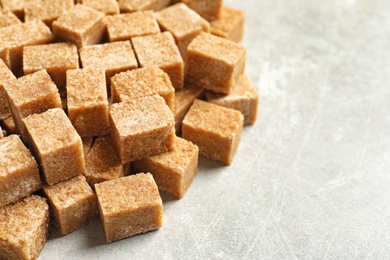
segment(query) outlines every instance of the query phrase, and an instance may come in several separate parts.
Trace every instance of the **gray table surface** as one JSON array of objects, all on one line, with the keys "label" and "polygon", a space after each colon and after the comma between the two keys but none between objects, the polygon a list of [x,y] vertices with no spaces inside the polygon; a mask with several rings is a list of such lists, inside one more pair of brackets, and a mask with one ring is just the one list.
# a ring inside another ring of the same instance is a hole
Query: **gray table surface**
[{"label": "gray table surface", "polygon": [[200,159],[198,174],[184,198],[176,201],[164,196],[164,226],[159,230],[105,245],[101,223],[97,220],[80,230],[62,238],[54,231],[38,259],[280,259],[390,259],[390,78],[390,0],[224,0],[227,5],[247,11],[245,44],[248,48],[246,71],[261,95],[257,125],[244,128],[243,139],[232,165],[227,167],[205,159]]}]

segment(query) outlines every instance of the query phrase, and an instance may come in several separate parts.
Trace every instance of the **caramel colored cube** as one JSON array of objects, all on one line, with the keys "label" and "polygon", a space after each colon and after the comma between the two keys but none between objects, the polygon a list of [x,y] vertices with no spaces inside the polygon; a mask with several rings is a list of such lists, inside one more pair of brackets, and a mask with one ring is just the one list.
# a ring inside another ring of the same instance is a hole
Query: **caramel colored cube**
[{"label": "caramel colored cube", "polygon": [[57,20],[53,22],[53,30],[54,38],[61,40],[70,41],[76,43],[77,47],[80,48],[89,45],[97,44],[101,42],[105,31],[106,27],[103,17],[106,15],[104,13],[97,11],[87,6],[80,4],[76,4],[71,10],[64,14],[60,16]]},{"label": "caramel colored cube", "polygon": [[23,54],[23,70],[25,75],[44,69],[46,70],[60,91],[60,93],[65,93],[66,77],[66,71],[69,69],[74,69],[79,68],[78,56],[77,47],[72,43],[54,43],[52,44],[48,44],[32,46],[28,46],[24,47]]},{"label": "caramel colored cube", "polygon": [[149,173],[139,173],[141,174],[132,175],[96,184],[95,188],[98,200],[99,211],[105,234],[106,241],[110,242],[118,240],[138,234],[158,229],[162,226],[163,218],[163,209],[162,200],[159,193],[158,188],[151,174]]},{"label": "caramel colored cube", "polygon": [[99,183],[105,181],[122,177],[128,174],[129,168],[128,164],[123,165],[117,152],[114,144],[110,136],[100,136],[102,137],[97,137],[88,153],[85,158],[85,162],[87,170],[85,174],[84,174],[89,184],[93,187],[95,183]]},{"label": "caramel colored cube", "polygon": [[1,139],[0,140],[0,207],[7,205],[27,196],[41,188],[41,182],[38,169],[38,166],[34,158],[30,152],[25,146],[18,135],[11,135]]},{"label": "caramel colored cube", "polygon": [[17,259],[24,260],[37,259],[40,253],[43,248],[48,236],[49,216],[49,207],[46,201],[46,199],[38,196],[30,196],[13,204],[0,208],[0,255],[1,259]]},{"label": "caramel colored cube", "polygon": [[201,16],[205,19],[209,21],[215,20],[215,19],[219,18],[222,10],[223,4],[223,0],[179,0],[184,3],[199,14]]},{"label": "caramel colored cube", "polygon": [[12,134],[17,134],[17,132],[15,124],[12,116],[10,116],[5,119],[1,121],[1,123],[4,129],[9,135]]},{"label": "caramel colored cube", "polygon": [[44,177],[49,185],[83,174],[85,171],[82,142],[80,137],[72,125],[65,113],[62,109],[54,108],[56,109],[50,109],[44,113],[31,115],[23,119],[25,125],[28,132],[28,143],[38,161],[41,166]]},{"label": "caramel colored cube", "polygon": [[245,65],[246,56],[246,48],[242,45],[236,43],[210,34],[201,32],[188,46],[186,60],[186,80],[191,83],[200,86],[218,93],[229,93],[242,71]]},{"label": "caramel colored cube", "polygon": [[4,89],[4,83],[8,82],[9,81],[14,81],[17,79],[9,69],[2,59],[0,59],[0,76],[1,74],[0,81],[0,120],[6,119],[7,117],[11,116],[11,113],[8,100],[6,93]]},{"label": "caramel colored cube", "polygon": [[130,100],[120,103],[112,104],[110,112],[111,135],[118,152],[123,163],[130,162],[144,157],[148,157],[169,151],[172,147],[175,134],[174,125],[174,118],[172,113],[162,97],[157,95],[152,95]]},{"label": "caramel colored cube", "polygon": [[66,72],[67,78],[67,101],[68,115],[70,120],[80,136],[83,137],[90,137],[94,136],[105,135],[109,133],[108,104],[105,74],[103,69],[95,68],[88,68],[84,69],[79,69],[69,70]]},{"label": "caramel colored cube", "polygon": [[42,189],[48,199],[51,210],[52,210],[56,226],[62,235],[65,235],[79,229],[98,216],[98,211],[97,206],[96,195],[86,181],[84,176],[81,175],[68,180],[63,181],[51,186],[46,186]]},{"label": "caramel colored cube", "polygon": [[150,11],[145,11],[143,12],[139,12],[120,14],[115,15],[106,17],[106,21],[108,34],[110,42],[119,41],[130,40],[132,37],[141,36],[158,33],[161,32],[155,16],[154,12]]},{"label": "caramel colored cube", "polygon": [[211,28],[211,32],[212,34],[238,43],[242,41],[243,37],[244,26],[245,14],[243,11],[224,6],[221,12],[221,16],[215,20],[210,22]]},{"label": "caramel colored cube", "polygon": [[170,1],[171,0],[141,0],[143,1],[137,0],[118,0],[118,5],[119,3],[120,10],[122,13],[140,11],[144,11],[149,10],[156,11],[160,10],[169,5]]},{"label": "caramel colored cube", "polygon": [[239,111],[203,101],[199,100],[195,100],[193,104],[184,119],[182,125],[182,136],[183,138],[192,142],[198,146],[200,155],[210,159],[219,161],[227,165],[231,164],[241,138],[242,129],[244,120],[243,116]]},{"label": "caramel colored cube", "polygon": [[25,4],[24,9],[24,20],[27,21],[40,20],[44,22],[48,26],[51,28],[53,21],[57,19],[62,15],[73,8],[74,4],[74,0],[36,0]]},{"label": "caramel colored cube", "polygon": [[159,24],[162,30],[171,32],[175,40],[181,54],[184,59],[188,44],[198,35],[200,31],[210,32],[210,24],[204,19],[200,16],[194,11],[181,2],[172,6],[166,8],[156,13],[156,17]]},{"label": "caramel colored cube", "polygon": [[0,10],[0,28],[7,27],[13,25],[18,25],[22,23],[15,14],[8,10]]},{"label": "caramel colored cube", "polygon": [[176,136],[172,151],[151,157],[139,160],[132,163],[133,169],[136,172],[150,172],[153,176],[160,191],[163,191],[178,198],[182,198],[192,182],[197,172],[198,158],[198,154],[199,150],[197,146],[190,142]]},{"label": "caramel colored cube", "polygon": [[107,15],[111,15],[118,14],[119,12],[119,6],[117,1],[115,0],[82,0],[81,3],[94,9],[103,13]]},{"label": "caramel colored cube", "polygon": [[173,86],[177,90],[182,89],[183,85],[183,76],[184,78],[183,69],[183,60],[181,56],[178,48],[175,43],[173,36],[170,32],[164,32],[162,33],[145,36],[136,37],[132,38],[133,46],[139,62],[140,67],[158,67],[165,71],[169,76]]},{"label": "caramel colored cube", "polygon": [[135,70],[123,72],[114,76],[111,80],[112,84],[111,86],[113,102],[117,103],[145,96],[151,95],[158,94],[163,97],[166,103],[173,113],[174,109],[175,90],[171,82],[169,76],[165,72],[158,68],[141,68]]},{"label": "caramel colored cube", "polygon": [[15,14],[20,20],[23,20],[24,18],[24,7],[29,3],[37,1],[35,0],[0,0],[1,4],[4,9],[9,10]]}]

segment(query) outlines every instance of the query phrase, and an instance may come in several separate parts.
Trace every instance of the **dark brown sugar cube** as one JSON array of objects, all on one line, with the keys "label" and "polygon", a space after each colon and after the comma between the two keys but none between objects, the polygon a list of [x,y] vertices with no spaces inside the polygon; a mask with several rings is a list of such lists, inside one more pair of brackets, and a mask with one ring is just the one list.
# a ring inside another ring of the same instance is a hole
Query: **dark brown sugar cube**
[{"label": "dark brown sugar cube", "polygon": [[70,41],[76,43],[77,47],[80,48],[89,45],[97,44],[101,42],[105,31],[106,27],[103,17],[104,18],[105,14],[101,12],[95,10],[87,6],[81,4],[77,4],[70,10],[66,13],[62,15],[55,21],[53,23],[52,27],[54,36],[57,40],[61,40]]},{"label": "dark brown sugar cube", "polygon": [[172,6],[166,8],[156,13],[156,17],[158,22],[162,29],[162,30],[171,32],[174,38],[182,56],[184,58],[188,46],[191,41],[198,35],[200,31],[210,32],[210,25],[205,19],[200,16],[186,5],[182,3],[179,3]]},{"label": "dark brown sugar cube", "polygon": [[25,125],[28,132],[28,136],[29,144],[42,168],[42,171],[47,183],[51,185],[64,180],[83,174],[85,171],[82,142],[80,137],[74,128],[63,110],[58,108],[51,109],[43,113],[31,115],[23,119]]},{"label": "dark brown sugar cube", "polygon": [[141,0],[143,1],[135,0],[118,0],[118,5],[119,3],[120,10],[122,13],[140,11],[144,11],[149,10],[156,11],[162,9],[170,4],[170,0]]},{"label": "dark brown sugar cube", "polygon": [[68,115],[70,120],[80,136],[83,137],[90,137],[94,136],[105,135],[109,133],[108,104],[105,74],[104,70],[99,68],[87,68],[83,69],[68,70],[66,73],[67,77],[67,101]]},{"label": "dark brown sugar cube", "polygon": [[13,25],[17,25],[22,23],[15,14],[8,10],[0,10],[0,28],[7,27]]},{"label": "dark brown sugar cube", "polygon": [[132,38],[133,45],[140,67],[158,67],[165,71],[169,76],[173,86],[177,90],[182,89],[183,85],[183,76],[184,78],[183,69],[183,60],[181,56],[178,48],[175,43],[173,36],[169,31],[161,33],[145,36],[136,37]]},{"label": "dark brown sugar cube", "polygon": [[222,8],[223,4],[223,0],[179,0],[184,3],[199,14],[201,16],[207,20],[210,21],[214,20],[220,17],[220,15]]},{"label": "dark brown sugar cube", "polygon": [[7,205],[27,196],[41,188],[41,182],[38,169],[38,166],[34,158],[30,152],[25,146],[18,135],[11,135],[0,139],[0,207]]},{"label": "dark brown sugar cube", "polygon": [[12,115],[11,114],[11,113],[7,96],[3,86],[6,82],[10,81],[14,81],[17,79],[9,69],[2,59],[0,59],[0,76],[1,74],[0,81],[0,120],[3,120]]},{"label": "dark brown sugar cube", "polygon": [[219,161],[227,165],[231,164],[241,138],[242,129],[244,120],[243,116],[239,111],[224,107],[214,104],[199,100],[195,100],[193,104],[184,119],[182,125],[182,137],[187,140],[191,141],[199,147],[199,154],[207,158]]},{"label": "dark brown sugar cube", "polygon": [[24,16],[24,6],[29,3],[32,2],[37,1],[35,0],[0,0],[1,4],[4,9],[9,10],[15,14],[20,20],[23,20]]},{"label": "dark brown sugar cube", "polygon": [[243,11],[224,6],[222,9],[221,14],[219,18],[210,22],[211,28],[211,32],[212,34],[238,43],[242,41],[243,37],[244,26],[245,14]]},{"label": "dark brown sugar cube", "polygon": [[175,90],[171,82],[169,76],[165,72],[158,68],[141,68],[135,70],[123,72],[114,76],[111,80],[112,83],[111,86],[113,102],[116,103],[141,97],[151,95],[158,94],[163,97],[166,103],[173,113],[175,111],[174,106]]},{"label": "dark brown sugar cube", "polygon": [[106,17],[106,21],[108,33],[109,38],[110,42],[119,41],[130,40],[132,37],[141,36],[158,33],[161,31],[156,20],[154,12],[150,11],[145,11],[143,12],[139,12],[120,14],[115,15]]},{"label": "dark brown sugar cube", "polygon": [[119,12],[119,6],[117,1],[115,0],[82,0],[81,3],[94,9],[101,12],[106,14],[107,15],[111,15],[118,14]]},{"label": "dark brown sugar cube", "polygon": [[134,173],[135,172],[150,172],[155,180],[160,191],[163,191],[178,198],[182,198],[192,182],[197,172],[198,158],[198,147],[192,143],[176,136],[173,148],[170,152],[165,153],[136,161],[132,163]]},{"label": "dark brown sugar cube", "polygon": [[246,55],[246,48],[242,45],[236,43],[210,34],[201,32],[188,46],[186,60],[186,81],[219,93],[229,93],[239,76],[242,72],[245,65]]},{"label": "dark brown sugar cube", "polygon": [[152,95],[130,100],[125,102],[112,104],[110,112],[111,136],[123,163],[130,162],[144,157],[148,157],[171,150],[173,143],[175,134],[174,125],[174,118],[172,113],[162,97],[157,95]]},{"label": "dark brown sugar cube", "polygon": [[40,253],[43,248],[48,236],[49,214],[49,207],[46,201],[46,199],[38,196],[30,196],[13,204],[0,208],[0,255],[1,259],[19,259],[24,260],[37,259]]},{"label": "dark brown sugar cube", "polygon": [[51,210],[53,214],[56,226],[62,235],[65,235],[79,229],[98,216],[98,211],[97,206],[96,195],[88,184],[84,176],[81,175],[68,180],[63,181],[51,186],[46,186],[42,189],[48,199]]},{"label": "dark brown sugar cube", "polygon": [[57,19],[62,15],[74,7],[74,0],[37,0],[26,3],[24,6],[24,20],[27,21],[40,20],[44,22],[47,26],[51,27],[53,21]]},{"label": "dark brown sugar cube", "polygon": [[163,218],[163,207],[161,198],[155,181],[150,173],[139,173],[141,174],[132,175],[96,184],[95,188],[98,200],[99,211],[105,234],[106,241],[110,242],[118,240],[138,234],[158,229],[162,226]]}]

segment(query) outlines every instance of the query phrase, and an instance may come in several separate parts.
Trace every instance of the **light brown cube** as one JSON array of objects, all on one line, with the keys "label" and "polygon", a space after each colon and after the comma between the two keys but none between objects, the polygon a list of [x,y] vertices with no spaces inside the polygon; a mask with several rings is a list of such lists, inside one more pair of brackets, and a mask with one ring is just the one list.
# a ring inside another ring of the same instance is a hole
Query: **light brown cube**
[{"label": "light brown cube", "polygon": [[210,32],[210,24],[203,18],[183,3],[178,3],[174,5],[166,8],[156,13],[156,17],[159,24],[162,30],[171,32],[173,36],[178,47],[182,57],[185,58],[186,51],[189,44],[201,31]]},{"label": "light brown cube", "polygon": [[210,34],[201,32],[188,46],[186,60],[186,81],[197,85],[218,93],[229,93],[239,76],[242,72],[245,65],[246,56],[246,48],[242,45],[236,43]]},{"label": "light brown cube", "polygon": [[80,4],[76,4],[71,10],[66,13],[62,15],[54,22],[52,27],[54,36],[55,39],[60,40],[70,41],[76,43],[77,47],[80,48],[89,45],[97,44],[101,42],[105,31],[106,27],[103,17],[104,18],[105,14],[101,12],[95,10],[87,6]]},{"label": "light brown cube", "polygon": [[1,259],[19,259],[24,260],[37,259],[40,253],[43,248],[48,236],[49,214],[49,207],[46,201],[46,199],[38,196],[30,196],[13,204],[0,208],[0,253]]},{"label": "light brown cube", "polygon": [[1,124],[6,132],[10,135],[11,134],[17,134],[17,132],[15,124],[12,116],[10,116],[3,120],[1,120]]},{"label": "light brown cube", "polygon": [[7,27],[13,25],[18,25],[22,23],[15,14],[8,10],[0,10],[0,28]]},{"label": "light brown cube", "polygon": [[176,136],[172,151],[133,162],[132,164],[134,172],[150,172],[155,180],[159,190],[167,193],[178,198],[182,198],[192,182],[197,172],[198,158],[198,154],[199,150],[197,146],[190,142]]},{"label": "light brown cube", "polygon": [[184,3],[199,14],[201,16],[205,19],[209,21],[215,20],[215,19],[219,18],[222,10],[223,4],[223,0],[179,0]]},{"label": "light brown cube", "polygon": [[174,106],[175,90],[171,82],[169,77],[165,72],[158,68],[141,68],[135,70],[123,72],[114,76],[111,80],[112,84],[111,86],[113,102],[117,103],[145,96],[157,94],[164,98],[165,102],[173,113],[175,110]]},{"label": "light brown cube", "polygon": [[84,162],[82,142],[80,137],[72,125],[65,113],[62,109],[54,108],[56,109],[50,109],[44,113],[31,115],[22,120],[25,125],[28,132],[28,143],[40,165],[41,165],[42,171],[47,183],[50,185],[82,174],[86,171]]},{"label": "light brown cube", "polygon": [[4,9],[9,10],[15,14],[20,20],[23,20],[24,18],[24,6],[29,3],[32,2],[37,1],[35,0],[0,0],[1,4]]},{"label": "light brown cube", "polygon": [[0,81],[0,120],[6,119],[7,117],[11,116],[11,110],[10,110],[8,98],[4,89],[4,83],[8,82],[9,81],[14,81],[17,79],[9,69],[2,59],[0,59],[0,76],[1,74]]},{"label": "light brown cube", "polygon": [[129,162],[145,157],[149,157],[161,153],[166,152],[172,149],[175,134],[174,125],[174,118],[172,113],[162,97],[157,95],[152,95],[130,100],[125,102],[113,104],[110,111],[111,135],[123,164]]},{"label": "light brown cube", "polygon": [[225,6],[222,9],[221,14],[219,18],[210,22],[211,28],[211,33],[214,35],[233,41],[238,43],[242,41],[243,37],[245,15],[244,11],[239,10]]},{"label": "light brown cube", "polygon": [[24,7],[24,20],[27,21],[40,20],[44,22],[47,26],[51,28],[54,21],[67,12],[73,8],[74,4],[74,0],[37,0],[26,3]]},{"label": "light brown cube", "polygon": [[109,134],[109,122],[108,113],[109,109],[108,104],[106,84],[105,73],[103,69],[97,68],[87,68],[83,69],[68,70],[66,73],[67,77],[67,101],[68,115],[70,120],[80,136],[83,137],[89,137]]},{"label": "light brown cube", "polygon": [[181,56],[178,48],[175,43],[173,36],[170,32],[164,32],[162,33],[145,36],[136,37],[132,38],[133,47],[137,56],[140,67],[158,67],[165,71],[169,76],[173,86],[177,90],[182,89],[183,85],[183,79],[184,75],[183,66],[183,60]]},{"label": "light brown cube", "polygon": [[171,0],[141,0],[143,1],[137,0],[118,0],[118,5],[119,3],[120,10],[122,13],[140,11],[144,11],[148,10],[157,11],[162,9],[169,5],[170,1]]},{"label": "light brown cube", "polygon": [[150,173],[139,173],[141,174],[132,175],[96,184],[95,188],[98,200],[99,211],[105,234],[106,241],[110,242],[118,240],[138,234],[158,229],[162,226],[163,218],[163,207],[161,198],[155,181]]},{"label": "light brown cube", "polygon": [[242,114],[239,111],[203,101],[199,100],[195,100],[193,104],[184,119],[182,125],[182,136],[183,138],[192,142],[198,146],[200,155],[210,159],[219,161],[227,165],[231,164],[236,151],[240,142],[244,119]]},{"label": "light brown cube", "polygon": [[41,45],[29,46],[24,47],[23,54],[23,70],[25,75],[30,74],[43,69],[47,69],[46,70],[62,94],[65,95],[66,91],[65,87],[66,83],[66,71],[70,69],[74,69],[79,68],[78,53],[76,45],[72,43],[57,43],[47,44]]},{"label": "light brown cube", "polygon": [[109,40],[110,42],[119,41],[129,40],[133,37],[159,33],[160,31],[154,12],[150,11],[146,11],[142,12],[129,13],[113,15],[114,16],[107,16],[106,19],[107,28]]},{"label": "light brown cube", "polygon": [[47,198],[54,217],[55,223],[59,231],[63,235],[68,234],[84,226],[89,222],[98,216],[98,210],[97,206],[96,195],[88,184],[84,176],[81,175],[68,180],[63,181],[51,186],[45,186],[43,190]]},{"label": "light brown cube", "polygon": [[42,187],[39,173],[38,166],[34,158],[30,152],[25,146],[18,135],[11,135],[0,139],[0,207],[7,205],[29,195]]},{"label": "light brown cube", "polygon": [[118,14],[119,12],[119,6],[117,1],[115,0],[81,0],[81,3],[94,9],[103,13],[107,15],[111,15]]}]

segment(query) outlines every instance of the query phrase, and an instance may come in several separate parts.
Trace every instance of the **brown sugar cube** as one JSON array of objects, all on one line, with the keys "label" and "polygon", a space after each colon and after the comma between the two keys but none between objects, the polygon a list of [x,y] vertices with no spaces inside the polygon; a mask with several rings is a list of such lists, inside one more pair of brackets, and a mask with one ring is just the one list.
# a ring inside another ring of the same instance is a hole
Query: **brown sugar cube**
[{"label": "brown sugar cube", "polygon": [[3,8],[9,10],[15,14],[20,20],[24,20],[24,6],[29,3],[32,2],[37,1],[35,0],[0,0],[1,4]]},{"label": "brown sugar cube", "polygon": [[43,248],[48,236],[49,216],[49,207],[45,198],[33,195],[23,199],[13,204],[0,208],[0,255],[1,259],[22,259],[24,260],[37,259],[40,253]]},{"label": "brown sugar cube", "polygon": [[1,74],[0,81],[0,120],[6,119],[7,117],[11,116],[11,113],[7,96],[3,86],[5,82],[16,80],[16,78],[13,74],[9,69],[2,59],[0,59],[0,76]]},{"label": "brown sugar cube", "polygon": [[136,37],[132,38],[133,47],[137,56],[140,67],[159,67],[168,74],[173,85],[176,91],[182,89],[183,85],[183,76],[184,78],[183,69],[183,60],[181,56],[178,48],[175,43],[173,36],[170,32],[164,32],[162,33],[145,36]]},{"label": "brown sugar cube", "polygon": [[15,14],[8,10],[0,10],[0,28],[7,27],[13,25],[18,25],[22,23]]},{"label": "brown sugar cube", "polygon": [[129,168],[128,164],[123,165],[117,152],[114,144],[110,136],[101,136],[97,137],[92,146],[85,158],[86,169],[87,169],[86,173],[84,174],[86,178],[88,183],[93,187],[95,183],[99,183],[105,181],[122,177],[128,174]]},{"label": "brown sugar cube", "polygon": [[95,185],[96,194],[98,199],[98,203],[99,211],[105,234],[106,241],[110,242],[118,240],[138,234],[158,229],[162,226],[163,218],[163,209],[162,200],[159,193],[158,188],[151,174],[149,173],[141,173],[124,177],[100,183]]},{"label": "brown sugar cube", "polygon": [[156,11],[160,10],[169,5],[170,1],[171,0],[142,0],[144,1],[136,0],[118,0],[118,5],[119,3],[120,10],[122,13],[140,11],[144,11],[149,10]]},{"label": "brown sugar cube", "polygon": [[44,22],[47,26],[51,28],[53,21],[57,19],[62,15],[73,8],[74,4],[74,0],[37,0],[30,2],[26,3],[24,7],[24,21],[40,20]]},{"label": "brown sugar cube", "polygon": [[80,48],[89,45],[97,44],[101,42],[103,37],[106,27],[103,17],[106,15],[104,13],[97,11],[87,6],[81,4],[77,4],[70,10],[66,13],[62,15],[55,21],[54,21],[52,26],[54,38],[61,40],[70,41],[76,43],[77,47]]},{"label": "brown sugar cube", "polygon": [[158,33],[161,32],[155,16],[154,12],[150,11],[146,11],[142,12],[129,13],[113,15],[114,16],[107,16],[106,19],[107,29],[110,42],[119,41],[130,40],[132,37],[141,36]]},{"label": "brown sugar cube", "polygon": [[218,105],[238,110],[243,114],[244,118],[244,125],[250,125],[255,123],[257,115],[258,99],[258,95],[250,80],[250,78],[246,75],[242,74],[239,77],[231,92],[228,95],[216,93],[209,91],[206,92],[206,97],[207,101]]},{"label": "brown sugar cube", "polygon": [[28,132],[28,143],[38,161],[41,166],[44,177],[49,185],[83,174],[85,171],[82,142],[80,137],[72,125],[65,113],[62,109],[54,108],[40,114],[31,115],[23,119],[25,125]]},{"label": "brown sugar cube", "polygon": [[105,73],[103,69],[97,68],[87,68],[85,69],[79,69],[69,70],[66,72],[67,78],[67,101],[68,115],[70,120],[80,136],[83,137],[89,137],[108,134],[109,127],[108,110],[108,103],[106,85]]},{"label": "brown sugar cube", "polygon": [[112,84],[111,86],[113,102],[117,103],[145,96],[150,95],[158,94],[163,97],[166,103],[173,113],[175,109],[174,106],[175,90],[171,82],[169,76],[165,72],[158,68],[141,68],[135,70],[123,72],[114,76],[111,80]]},{"label": "brown sugar cube", "polygon": [[25,75],[44,69],[47,71],[51,78],[59,89],[61,93],[65,93],[66,77],[66,71],[69,69],[74,69],[79,68],[78,56],[77,47],[72,43],[62,43],[44,44],[45,45],[28,46],[24,47],[23,54],[23,70]]},{"label": "brown sugar cube", "polygon": [[240,142],[243,125],[243,116],[239,111],[224,107],[214,104],[199,100],[195,100],[193,104],[184,119],[182,125],[182,137],[187,140],[191,141],[199,147],[199,154],[207,158],[219,161],[227,165],[230,165]]},{"label": "brown sugar cube", "polygon": [[194,11],[181,2],[172,6],[166,8],[156,13],[156,17],[159,24],[162,30],[171,32],[175,40],[181,54],[184,59],[188,44],[198,35],[200,31],[210,32],[210,24],[204,19],[200,16]]},{"label": "brown sugar cube", "polygon": [[209,90],[220,93],[229,93],[235,82],[243,70],[245,63],[246,48],[242,45],[236,43],[210,34],[201,32],[188,46],[186,60],[186,81],[203,87]]},{"label": "brown sugar cube", "polygon": [[115,0],[82,0],[81,3],[94,9],[103,13],[107,15],[111,15],[118,14],[119,12],[119,6],[117,1]]},{"label": "brown sugar cube", "polygon": [[176,136],[172,151],[151,157],[139,160],[132,163],[133,169],[136,172],[150,172],[153,176],[160,191],[163,191],[178,198],[182,198],[192,182],[197,172],[198,158],[198,154],[199,150],[197,146],[190,142]]},{"label": "brown sugar cube", "polygon": [[11,135],[1,139],[0,140],[0,207],[7,205],[27,196],[41,188],[41,182],[38,169],[38,166],[34,158],[30,152],[25,146],[18,135]]},{"label": "brown sugar cube", "polygon": [[174,118],[172,113],[162,97],[157,95],[152,95],[130,100],[125,102],[113,104],[110,111],[111,135],[118,152],[123,163],[130,162],[144,157],[148,157],[169,151],[172,147],[175,134],[174,127]]},{"label": "brown sugar cube", "polygon": [[68,234],[84,226],[89,222],[97,217],[98,213],[96,195],[86,181],[84,176],[81,175],[68,180],[63,181],[51,186],[46,186],[42,189],[48,199],[51,210],[53,214],[55,223],[59,231],[63,235]]},{"label": "brown sugar cube", "polygon": [[16,81],[8,82],[3,86],[8,97],[9,103],[15,124],[17,130],[21,135],[23,140],[26,141],[26,135],[24,127],[22,123],[22,118],[23,118],[36,113],[41,113],[51,108],[61,108],[61,100],[57,88],[46,71],[47,70],[41,70],[31,74],[27,75],[20,78]]},{"label": "brown sugar cube", "polygon": [[211,28],[211,33],[214,35],[233,41],[238,43],[242,41],[243,37],[244,25],[245,15],[244,11],[239,10],[224,6],[222,9],[221,14],[219,18],[210,22]]},{"label": "brown sugar cube", "polygon": [[222,8],[223,4],[223,0],[179,0],[184,3],[188,6],[195,11],[206,20],[211,21],[216,19],[220,17],[220,15]]},{"label": "brown sugar cube", "polygon": [[1,120],[1,123],[5,131],[9,134],[17,134],[17,132],[15,124],[12,116],[10,116],[3,120]]}]

